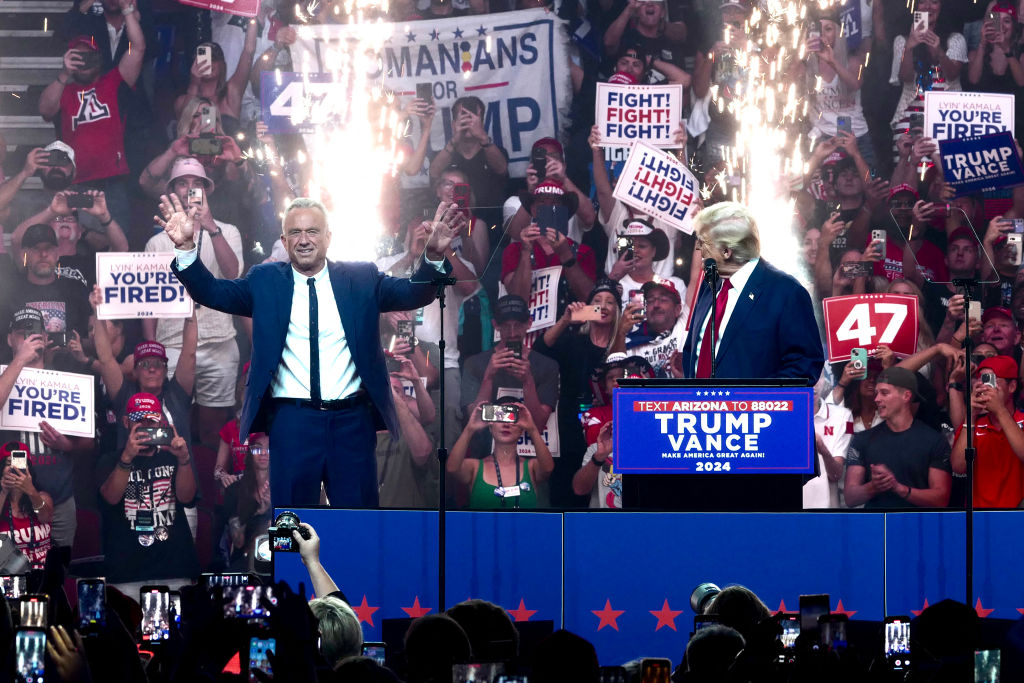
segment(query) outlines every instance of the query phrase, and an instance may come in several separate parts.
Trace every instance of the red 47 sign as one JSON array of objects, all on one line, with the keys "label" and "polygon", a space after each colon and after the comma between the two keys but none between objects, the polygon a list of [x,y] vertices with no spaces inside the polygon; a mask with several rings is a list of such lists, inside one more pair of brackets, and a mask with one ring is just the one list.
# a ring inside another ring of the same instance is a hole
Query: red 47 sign
[{"label": "red 47 sign", "polygon": [[911,356],[917,351],[918,322],[917,318],[918,304],[916,297],[908,295],[882,294],[866,294],[824,298],[823,307],[827,339],[829,362],[848,361],[853,348],[875,349],[880,344],[888,346],[895,353],[902,356]]}]

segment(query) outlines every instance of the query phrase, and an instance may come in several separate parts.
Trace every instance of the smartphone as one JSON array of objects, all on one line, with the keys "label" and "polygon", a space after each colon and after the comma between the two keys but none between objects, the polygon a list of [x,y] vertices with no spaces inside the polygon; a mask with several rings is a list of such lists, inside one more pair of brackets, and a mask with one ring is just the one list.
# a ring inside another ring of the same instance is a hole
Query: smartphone
[{"label": "smartphone", "polygon": [[208,589],[217,586],[244,586],[252,583],[253,577],[247,573],[202,573],[200,579],[200,583]]},{"label": "smartphone", "polygon": [[88,71],[99,67],[101,62],[99,52],[95,50],[79,50],[77,52],[81,59],[83,64],[80,68],[81,71]]},{"label": "smartphone", "polygon": [[26,450],[13,450],[11,453],[11,467],[15,469],[27,470],[27,463],[28,459]]},{"label": "smartphone", "polygon": [[846,614],[826,614],[819,617],[818,621],[820,632],[820,642],[823,647],[833,651],[840,651],[845,650],[848,644],[847,634],[848,618]]},{"label": "smartphone", "polygon": [[837,116],[837,134],[847,133],[848,134],[853,135],[852,118],[849,116]]},{"label": "smartphone", "polygon": [[495,683],[529,683],[529,679],[528,676],[522,675],[502,675],[495,679]]},{"label": "smartphone", "polygon": [[870,277],[873,272],[873,263],[869,261],[860,261],[856,262],[848,262],[840,264],[840,269],[842,276],[847,278]]},{"label": "smartphone", "polygon": [[645,297],[642,290],[631,290],[629,294],[629,303],[632,305],[639,305],[641,308],[641,313],[644,317],[646,314],[646,308]]},{"label": "smartphone", "polygon": [[601,308],[598,304],[593,306],[587,306],[581,309],[572,312],[571,319],[574,322],[600,321],[602,314]]},{"label": "smartphone", "polygon": [[827,594],[813,594],[811,595],[801,595],[799,599],[800,609],[800,625],[802,633],[818,634],[819,630],[818,617],[830,614],[830,596]]},{"label": "smartphone", "polygon": [[519,414],[518,406],[507,404],[485,404],[481,406],[481,419],[485,422],[508,423],[513,423],[517,422]]},{"label": "smartphone", "polygon": [[77,589],[79,622],[79,630],[85,633],[93,632],[105,626],[105,614],[106,610],[105,597],[105,578],[82,578],[77,580]]},{"label": "smartphone", "polygon": [[910,114],[909,119],[909,125],[908,132],[915,137],[918,135],[923,134],[924,124],[924,114],[919,112]]},{"label": "smartphone", "polygon": [[147,436],[149,440],[147,445],[166,446],[170,445],[174,437],[173,430],[168,427],[138,427],[137,433]]},{"label": "smartphone", "polygon": [[929,28],[929,16],[927,12],[915,11],[913,14],[913,31],[927,31]]},{"label": "smartphone", "polygon": [[694,624],[693,631],[695,633],[703,628],[714,625],[719,623],[719,619],[716,615],[696,614],[694,617]]},{"label": "smartphone", "polygon": [[433,104],[432,88],[432,84],[428,82],[418,83],[415,85],[416,98],[423,100],[429,104]]},{"label": "smartphone", "polygon": [[523,345],[521,340],[510,340],[505,343],[506,348],[513,352],[514,356],[518,359],[522,358]]},{"label": "smartphone", "polygon": [[196,60],[200,69],[204,71],[211,70],[212,68],[212,53],[211,46],[207,45],[202,45],[197,47],[197,53]]},{"label": "smartphone", "polygon": [[45,165],[53,167],[71,165],[72,162],[68,154],[62,150],[55,149],[47,151]]},{"label": "smartphone", "polygon": [[204,200],[203,195],[203,188],[192,188],[188,190],[187,199],[187,204],[190,206],[198,206],[202,205]]},{"label": "smartphone", "polygon": [[629,683],[630,679],[629,675],[625,668],[621,666],[601,666],[599,672],[599,683]]},{"label": "smartphone", "polygon": [[47,626],[47,616],[48,596],[45,594],[28,594],[22,596],[19,610],[20,614],[20,626],[27,628],[41,628],[45,629]]},{"label": "smartphone", "polygon": [[167,586],[161,585],[147,585],[140,588],[140,605],[142,610],[141,633],[141,641],[156,645],[169,638],[170,633],[169,624],[169,590]]},{"label": "smartphone", "polygon": [[367,642],[363,641],[361,655],[374,659],[380,666],[385,666],[386,662],[386,644],[383,642]]},{"label": "smartphone", "polygon": [[5,598],[21,598],[27,591],[27,575],[6,575],[0,576],[0,591]]},{"label": "smartphone", "polygon": [[883,641],[884,655],[891,668],[897,671],[905,671],[909,669],[911,653],[910,646],[910,618],[906,616],[890,616],[885,618],[884,627],[884,637]]},{"label": "smartphone", "polygon": [[1006,237],[1006,241],[1007,259],[1010,264],[1020,266],[1022,262],[1022,235],[1018,233],[1009,233]]},{"label": "smartphone", "polygon": [[641,662],[641,680],[645,683],[669,683],[672,671],[672,664],[670,660],[659,658],[643,658]]},{"label": "smartphone", "polygon": [[269,617],[271,613],[271,607],[276,604],[272,586],[264,586],[249,585],[245,586],[227,586],[222,588],[223,602],[223,611],[225,618],[254,619],[264,619]]},{"label": "smartphone", "polygon": [[820,49],[821,29],[821,23],[817,20],[808,20],[806,24],[806,30],[807,42],[810,44],[809,49],[816,52]]},{"label": "smartphone", "polygon": [[862,380],[867,377],[868,357],[866,348],[854,348],[851,352],[851,358],[850,362],[854,368],[862,371],[856,378]]},{"label": "smartphone", "polygon": [[180,625],[181,623],[181,593],[178,591],[171,591],[169,594],[169,607],[173,612],[173,617],[175,624]]},{"label": "smartphone", "polygon": [[982,310],[981,301],[973,300],[968,303],[968,316],[970,320],[978,321],[980,322],[982,314]]},{"label": "smartphone", "polygon": [[781,630],[779,640],[783,649],[790,650],[795,649],[796,641],[800,634],[800,619],[799,615],[789,614],[780,614],[779,619]]},{"label": "smartphone", "polygon": [[997,383],[997,378],[994,372],[988,369],[984,369],[980,375],[980,379],[982,384],[996,389]]},{"label": "smartphone", "polygon": [[871,242],[881,242],[881,254],[884,258],[886,254],[886,230],[871,230]]},{"label": "smartphone", "polygon": [[17,683],[43,683],[45,675],[46,641],[46,630],[29,628],[19,628],[16,635],[16,679]]},{"label": "smartphone", "polygon": [[70,193],[66,195],[66,203],[69,209],[90,208],[94,207],[94,199],[92,195],[81,193]]},{"label": "smartphone", "polygon": [[249,644],[249,679],[250,683],[255,683],[260,680],[253,672],[254,669],[269,675],[273,674],[267,653],[272,653],[276,652],[276,639],[272,638],[263,639],[256,637],[251,637]]},{"label": "smartphone", "polygon": [[616,241],[616,250],[619,258],[628,260],[634,258],[633,239],[629,236],[624,235],[618,237]]},{"label": "smartphone", "polygon": [[1013,232],[1019,234],[1024,232],[1024,218],[1012,218]]},{"label": "smartphone", "polygon": [[63,348],[67,346],[67,332],[48,332],[48,342],[53,346],[59,348]]},{"label": "smartphone", "polygon": [[548,228],[552,228],[566,237],[568,233],[569,212],[567,206],[544,204],[536,206],[535,214],[534,218],[542,233]]},{"label": "smartphone", "polygon": [[470,189],[470,185],[466,183],[456,183],[453,189],[453,200],[456,204],[461,212],[468,218],[469,217]]},{"label": "smartphone", "polygon": [[[387,371],[389,374],[399,372],[402,370],[402,364],[394,355],[386,354],[385,357]],[[396,340],[397,340],[397,336],[392,336],[391,346],[393,347]]]},{"label": "smartphone", "polygon": [[216,156],[222,154],[223,150],[223,139],[212,135],[207,135],[189,139],[189,151],[190,155],[208,156]]},{"label": "smartphone", "polygon": [[452,664],[452,683],[487,682],[494,681],[497,677],[504,674],[504,663],[500,662],[474,662],[476,663],[456,664]]},{"label": "smartphone", "polygon": [[534,169],[537,175],[538,184],[546,179],[546,168],[548,156],[546,150],[542,148],[534,148],[531,154],[530,166]]},{"label": "smartphone", "polygon": [[975,683],[1000,683],[1001,671],[1001,650],[983,650],[981,651],[975,651],[975,658],[974,679]]}]

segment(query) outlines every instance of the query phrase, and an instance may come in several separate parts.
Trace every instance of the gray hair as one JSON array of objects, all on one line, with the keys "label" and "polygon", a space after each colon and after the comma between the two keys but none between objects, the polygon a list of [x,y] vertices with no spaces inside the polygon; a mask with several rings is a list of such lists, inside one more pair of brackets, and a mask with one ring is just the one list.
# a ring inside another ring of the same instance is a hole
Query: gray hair
[{"label": "gray hair", "polygon": [[328,211],[322,202],[316,199],[305,197],[297,197],[291,201],[285,209],[282,224],[286,220],[289,213],[297,209],[316,209],[320,211],[326,219],[328,215]]},{"label": "gray hair", "polygon": [[342,658],[360,655],[363,642],[363,633],[357,616],[348,604],[336,597],[328,596],[310,601],[309,606],[319,623],[321,650],[329,665],[333,668]]},{"label": "gray hair", "polygon": [[717,203],[700,211],[695,220],[695,232],[699,240],[715,245],[721,250],[727,248],[733,253],[729,260],[742,265],[760,256],[759,232],[754,217],[745,206],[736,202],[726,201]]}]

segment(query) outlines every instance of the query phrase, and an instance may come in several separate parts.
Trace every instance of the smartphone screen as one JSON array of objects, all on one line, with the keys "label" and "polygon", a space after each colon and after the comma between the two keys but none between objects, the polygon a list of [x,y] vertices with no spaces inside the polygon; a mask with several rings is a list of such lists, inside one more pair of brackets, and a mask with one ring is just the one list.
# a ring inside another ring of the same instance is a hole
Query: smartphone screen
[{"label": "smartphone screen", "polygon": [[43,683],[45,671],[46,635],[45,630],[27,629],[19,629],[16,636],[16,666],[17,682],[22,683]]},{"label": "smartphone screen", "polygon": [[105,625],[105,581],[101,579],[79,579],[77,583],[79,622],[79,629],[84,630],[94,629]]},{"label": "smartphone screen", "polygon": [[975,656],[974,683],[1000,683],[1001,671],[1001,650],[983,650],[981,651],[975,651]]},{"label": "smartphone screen", "polygon": [[250,683],[254,683],[260,680],[254,675],[253,670],[258,670],[269,675],[273,674],[267,653],[276,651],[276,641],[274,638],[262,639],[255,637],[251,637],[249,647],[249,679]]},{"label": "smartphone screen", "polygon": [[177,591],[173,591],[169,593],[169,606],[172,611],[173,609],[173,616],[175,624],[180,625],[181,621],[181,593]]},{"label": "smartphone screen", "polygon": [[0,591],[5,598],[20,598],[27,590],[27,575],[6,575],[0,577]]},{"label": "smartphone screen", "polygon": [[217,574],[207,573],[201,575],[201,582],[208,588],[216,586],[243,586],[251,583],[251,576],[247,573],[223,573]]},{"label": "smartphone screen", "polygon": [[887,617],[884,628],[884,655],[894,670],[904,670],[910,667],[910,622],[908,617]]},{"label": "smartphone screen", "polygon": [[270,616],[270,608],[264,604],[264,598],[272,605],[276,604],[272,586],[225,586],[223,590],[223,613],[226,618],[255,619],[264,619]]},{"label": "smartphone screen", "polygon": [[830,614],[830,599],[828,594],[817,594],[813,595],[800,595],[800,624],[802,632],[813,633],[817,633],[819,628],[818,621],[819,616]]},{"label": "smartphone screen", "polygon": [[641,662],[641,680],[645,683],[669,683],[671,675],[672,667],[671,661],[667,659],[653,658],[644,658]]},{"label": "smartphone screen", "polygon": [[796,616],[789,616],[781,619],[780,625],[781,629],[780,641],[783,649],[795,649],[796,641],[800,634],[800,619]]},{"label": "smartphone screen", "polygon": [[432,87],[431,83],[416,83],[416,98],[423,100],[429,104],[433,104]]},{"label": "smartphone screen", "polygon": [[819,620],[819,627],[821,631],[820,638],[821,644],[830,649],[838,651],[846,649],[847,645],[847,630],[848,618],[842,614],[828,615],[823,615]]},{"label": "smartphone screen", "polygon": [[386,645],[382,642],[363,642],[361,655],[374,659],[380,666],[385,666],[386,660]]},{"label": "smartphone screen", "polygon": [[28,628],[46,628],[47,624],[47,610],[48,596],[41,594],[23,595],[20,605],[20,626]]},{"label": "smartphone screen", "polygon": [[166,586],[144,586],[140,591],[140,605],[143,613],[141,625],[141,637],[143,642],[158,643],[169,638],[170,633],[169,624],[169,592]]}]

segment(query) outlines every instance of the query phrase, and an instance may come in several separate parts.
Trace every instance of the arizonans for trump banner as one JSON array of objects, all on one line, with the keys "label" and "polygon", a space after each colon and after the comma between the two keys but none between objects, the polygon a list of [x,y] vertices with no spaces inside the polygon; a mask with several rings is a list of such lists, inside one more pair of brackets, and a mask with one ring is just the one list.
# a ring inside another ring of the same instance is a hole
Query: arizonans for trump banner
[{"label": "arizonans for trump banner", "polygon": [[[572,92],[569,71],[569,38],[564,21],[542,9],[397,24],[300,26],[298,40],[291,48],[294,71],[304,74],[332,72],[340,67],[341,53],[356,40],[364,40],[365,49],[376,49],[376,68],[367,75],[372,79],[380,79],[403,103],[416,95],[418,84],[423,90],[428,84],[437,110],[430,131],[430,155],[443,148],[453,133],[451,106],[461,96],[477,96],[485,105],[483,126],[494,143],[508,152],[511,176],[524,176],[533,142],[544,137],[556,137],[567,125]],[[307,83],[282,77],[282,84],[290,81],[291,88],[282,88],[270,98],[264,97],[265,114],[289,115],[291,103],[302,100],[302,89],[317,89],[321,96],[338,86],[333,83]],[[421,174],[410,183],[425,186],[428,182],[425,164]],[[410,131],[415,145],[421,133],[415,116]]]}]

